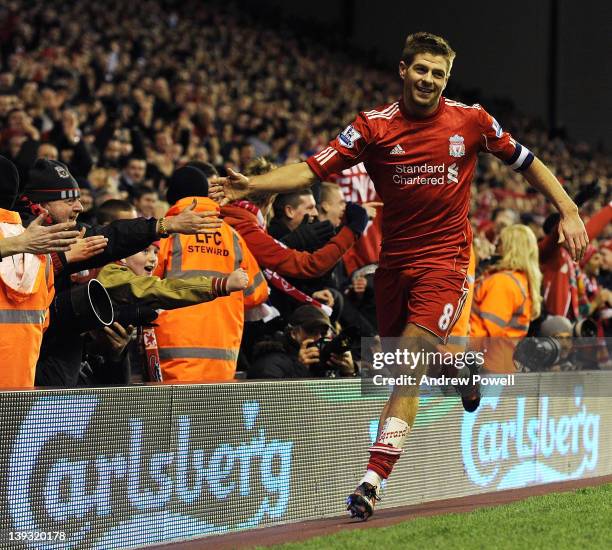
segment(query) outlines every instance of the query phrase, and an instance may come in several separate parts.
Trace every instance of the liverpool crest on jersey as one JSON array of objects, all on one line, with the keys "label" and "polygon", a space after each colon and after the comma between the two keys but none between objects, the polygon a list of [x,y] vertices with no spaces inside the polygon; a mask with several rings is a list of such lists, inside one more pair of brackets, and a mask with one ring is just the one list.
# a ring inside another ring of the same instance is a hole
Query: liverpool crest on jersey
[{"label": "liverpool crest on jersey", "polygon": [[459,135],[454,135],[449,138],[449,152],[450,156],[455,157],[461,157],[465,155],[465,151],[464,138]]}]

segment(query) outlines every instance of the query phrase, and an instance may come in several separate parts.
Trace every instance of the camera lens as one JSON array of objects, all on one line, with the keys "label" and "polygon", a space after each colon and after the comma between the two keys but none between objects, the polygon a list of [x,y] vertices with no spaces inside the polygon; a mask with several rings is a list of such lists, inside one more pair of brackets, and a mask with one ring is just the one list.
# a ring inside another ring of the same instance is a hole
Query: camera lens
[{"label": "camera lens", "polygon": [[107,326],[111,325],[114,319],[113,307],[108,294],[106,290],[98,280],[93,279],[88,282],[88,295],[92,310],[102,325]]}]

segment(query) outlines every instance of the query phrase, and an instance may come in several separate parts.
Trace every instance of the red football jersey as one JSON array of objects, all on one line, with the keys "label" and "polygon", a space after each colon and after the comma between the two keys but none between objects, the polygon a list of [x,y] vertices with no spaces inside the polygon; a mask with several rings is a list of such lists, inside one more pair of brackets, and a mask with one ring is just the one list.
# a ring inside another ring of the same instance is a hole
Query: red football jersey
[{"label": "red football jersey", "polygon": [[515,170],[524,170],[532,163],[533,154],[518,143],[479,105],[468,106],[442,97],[438,108],[431,116],[421,119],[411,117],[406,111],[402,101],[382,106],[370,111],[364,111],[324,149],[306,161],[320,180],[363,162],[384,205],[382,220],[382,245],[379,264],[384,268],[401,269],[411,266],[448,269],[466,272],[472,236],[468,217],[470,201],[470,187],[479,151],[491,152]]}]

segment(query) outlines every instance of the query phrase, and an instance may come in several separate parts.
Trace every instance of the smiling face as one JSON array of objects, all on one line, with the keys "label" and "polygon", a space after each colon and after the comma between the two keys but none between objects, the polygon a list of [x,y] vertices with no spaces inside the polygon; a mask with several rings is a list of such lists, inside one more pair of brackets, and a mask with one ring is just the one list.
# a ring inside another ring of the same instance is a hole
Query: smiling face
[{"label": "smiling face", "polygon": [[158,262],[157,256],[160,249],[156,245],[152,244],[144,250],[125,259],[126,264],[137,276],[151,276]]},{"label": "smiling face", "polygon": [[292,231],[296,229],[302,222],[307,214],[312,218],[316,217],[318,214],[314,197],[311,193],[308,193],[303,195],[299,196],[299,202],[295,207],[290,204],[285,206],[285,221],[287,226]]},{"label": "smiling face", "polygon": [[410,114],[421,117],[427,116],[435,111],[438,106],[440,97],[447,84],[450,73],[450,67],[448,59],[441,55],[436,55],[429,53],[419,53],[414,56],[412,63],[408,66],[404,61],[400,61],[399,70],[400,76],[404,82],[403,89],[403,100],[406,108]]}]

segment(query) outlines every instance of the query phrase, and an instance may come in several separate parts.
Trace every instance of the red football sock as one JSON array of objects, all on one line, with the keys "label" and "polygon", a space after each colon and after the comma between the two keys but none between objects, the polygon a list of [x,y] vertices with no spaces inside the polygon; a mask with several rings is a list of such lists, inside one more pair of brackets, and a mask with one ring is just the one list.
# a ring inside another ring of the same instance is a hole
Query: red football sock
[{"label": "red football sock", "polygon": [[387,479],[391,473],[394,466],[401,454],[402,450],[387,444],[378,442],[369,449],[370,457],[367,468],[379,474],[383,479]]}]

